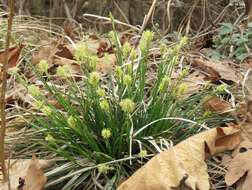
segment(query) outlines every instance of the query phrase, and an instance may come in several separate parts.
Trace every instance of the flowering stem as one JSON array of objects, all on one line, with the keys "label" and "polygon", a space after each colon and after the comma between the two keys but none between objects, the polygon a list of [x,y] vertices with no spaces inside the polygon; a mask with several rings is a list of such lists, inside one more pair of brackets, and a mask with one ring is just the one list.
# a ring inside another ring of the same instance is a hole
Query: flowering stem
[{"label": "flowering stem", "polygon": [[5,109],[6,105],[5,98],[7,82],[7,73],[8,59],[9,49],[11,37],[12,24],[14,15],[14,1],[16,0],[9,0],[8,2],[9,6],[9,10],[8,27],[5,44],[5,48],[4,61],[2,68],[2,84],[1,88],[0,105],[1,124],[0,131],[0,162],[2,170],[4,181],[8,180],[7,179],[7,175],[5,163],[5,158],[4,143],[6,124],[6,116]]},{"label": "flowering stem", "polygon": [[[131,115],[129,115],[129,117],[131,125],[130,134],[129,132],[130,144],[129,142],[130,146],[129,149],[129,153],[130,155],[128,156],[132,157],[132,149],[133,137],[134,127]],[[132,165],[132,161],[130,158],[130,165]]]}]

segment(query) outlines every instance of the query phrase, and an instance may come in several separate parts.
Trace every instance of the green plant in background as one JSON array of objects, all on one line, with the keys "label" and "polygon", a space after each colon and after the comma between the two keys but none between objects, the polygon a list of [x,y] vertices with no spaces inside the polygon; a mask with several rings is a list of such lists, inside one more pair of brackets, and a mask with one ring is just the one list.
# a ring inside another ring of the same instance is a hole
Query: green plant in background
[{"label": "green plant in background", "polygon": [[[149,84],[148,76],[151,63],[149,56],[150,49],[153,43],[154,33],[150,31],[145,31],[142,36],[138,48],[134,48],[128,43],[121,45],[117,33],[114,29],[109,35],[112,44],[117,58],[117,65],[114,72],[109,73],[106,78],[94,70],[99,59],[85,48],[85,44],[78,44],[74,56],[79,63],[84,76],[81,82],[76,82],[71,75],[71,68],[67,66],[61,66],[57,68],[56,74],[61,80],[64,89],[50,82],[51,77],[47,70],[47,63],[43,59],[38,65],[37,70],[44,84],[44,88],[56,101],[63,109],[58,109],[52,104],[47,99],[35,85],[28,86],[28,92],[34,98],[37,108],[45,116],[35,116],[35,120],[32,125],[42,131],[44,142],[48,149],[68,160],[74,165],[72,169],[81,168],[79,172],[67,175],[73,178],[66,184],[65,189],[72,189],[91,176],[89,169],[97,168],[100,176],[101,172],[108,179],[102,182],[112,187],[122,177],[133,171],[137,162],[133,161],[136,157],[143,159],[146,155],[157,152],[151,144],[152,139],[164,138],[178,142],[199,131],[202,123],[210,122],[213,114],[203,114],[201,100],[204,96],[214,94],[208,87],[196,94],[187,98],[183,98],[188,87],[183,83],[183,78],[188,74],[188,69],[184,69],[177,80],[172,80],[171,75],[174,69],[178,66],[182,49],[187,43],[187,38],[183,37],[174,47],[170,48],[162,45],[161,60],[156,64],[157,68],[153,82]],[[83,164],[80,160],[87,160],[92,166]],[[117,160],[123,160],[123,162],[114,162]]]},{"label": "green plant in background", "polygon": [[223,23],[214,39],[214,47],[215,49],[209,56],[215,59],[220,59],[228,57],[234,58],[240,62],[241,62],[248,57],[251,56],[252,42],[251,44],[252,38],[252,22],[251,22],[244,28],[246,29],[237,28],[230,23]]}]

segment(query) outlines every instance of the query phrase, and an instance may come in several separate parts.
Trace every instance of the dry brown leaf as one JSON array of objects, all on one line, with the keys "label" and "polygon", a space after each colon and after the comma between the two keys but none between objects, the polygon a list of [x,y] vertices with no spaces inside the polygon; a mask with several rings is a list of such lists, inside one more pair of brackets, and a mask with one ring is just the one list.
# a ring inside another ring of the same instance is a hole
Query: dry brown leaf
[{"label": "dry brown leaf", "polygon": [[73,40],[77,40],[78,38],[78,32],[76,30],[77,26],[76,23],[71,20],[65,20],[63,24],[64,33],[68,36]]},{"label": "dry brown leaf", "polygon": [[232,107],[230,103],[226,101],[221,99],[218,97],[211,97],[205,101],[203,106],[204,106],[205,111],[206,110],[208,110],[212,112],[216,112],[220,114],[226,113],[230,111]]},{"label": "dry brown leaf", "polygon": [[[21,51],[25,46],[24,44],[20,44],[20,45],[13,47],[12,46],[9,50],[8,57],[8,64],[7,68],[10,68],[15,67],[19,58]],[[5,51],[0,51],[0,63],[4,63],[4,61]]]},{"label": "dry brown leaf", "polygon": [[101,41],[98,48],[97,49],[97,53],[98,57],[103,57],[106,51],[107,53],[108,51],[109,46],[108,43],[105,41]]},{"label": "dry brown leaf", "polygon": [[54,65],[61,66],[65,65],[69,65],[71,69],[73,75],[80,75],[81,73],[81,69],[79,64],[74,60],[69,59],[61,57],[58,57],[54,59]]},{"label": "dry brown leaf", "polygon": [[233,158],[237,155],[243,152],[247,152],[245,151],[250,150],[252,149],[252,142],[250,140],[246,139],[247,140],[243,140],[236,149],[232,152],[232,156]]},{"label": "dry brown leaf", "polygon": [[[97,63],[96,70],[99,72],[106,74],[109,72],[113,71],[116,63],[116,56],[113,54],[107,54],[109,55],[99,58],[99,62]],[[65,57],[61,57],[59,53],[58,56],[54,60],[54,64],[57,65],[66,65],[66,64],[71,66],[74,75],[75,74],[80,74],[81,72],[79,64],[74,59],[64,58],[71,55],[66,54],[65,52]],[[66,49],[62,51],[67,51]]]},{"label": "dry brown leaf", "polygon": [[251,124],[247,124],[243,126],[242,127],[242,141],[237,148],[233,151],[232,155],[227,156],[223,157],[222,164],[223,165],[227,167],[227,172],[225,178],[225,182],[230,186],[235,184],[237,190],[250,190],[252,186],[251,180],[252,180],[251,170],[252,168],[251,158],[252,154],[252,143],[249,139],[247,135],[251,134]]},{"label": "dry brown leaf", "polygon": [[[183,99],[185,99],[189,97],[194,94],[198,93],[198,92],[201,88],[205,86],[206,82],[207,83],[209,82],[204,80],[205,76],[200,71],[196,70],[197,71],[194,71],[189,74],[182,79],[183,85],[184,83],[187,87],[187,88],[186,92],[180,97]],[[179,70],[174,70],[176,71],[172,72],[171,79],[173,81],[181,80],[181,71]],[[153,74],[157,68],[155,68],[154,72],[149,74],[148,79],[151,79],[151,84],[154,83],[155,79],[155,74]]]},{"label": "dry brown leaf", "polygon": [[[102,47],[105,48],[106,45],[104,45],[109,43],[109,41],[105,39],[94,39],[88,38],[90,39],[85,40],[85,44],[89,51],[90,52],[94,54],[100,53],[102,53],[97,51],[100,50],[100,51],[102,50],[98,48],[101,48],[101,44],[103,44]],[[106,49],[102,49],[104,50],[102,51],[106,51]]]},{"label": "dry brown leaf", "polygon": [[236,113],[237,119],[238,117],[241,121],[245,121],[247,120],[246,115],[247,117],[248,110],[246,102],[245,101],[241,102],[243,101],[239,102],[238,102],[236,106]]},{"label": "dry brown leaf", "polygon": [[57,52],[54,54],[57,56],[68,59],[73,60],[74,58],[73,52],[73,48],[71,44],[71,46],[68,45],[68,46],[64,44],[59,44],[57,47]]},{"label": "dry brown leaf", "polygon": [[241,128],[242,134],[241,132],[242,141],[251,141],[252,143],[252,124],[251,122],[247,122],[247,123],[242,124]]},{"label": "dry brown leaf", "polygon": [[49,64],[52,64],[53,62],[53,57],[57,51],[57,45],[55,42],[53,43],[52,44],[41,47],[38,52],[34,53],[32,57],[32,62],[35,66],[37,64],[43,59],[47,60]]},{"label": "dry brown leaf", "polygon": [[237,183],[238,188],[242,190],[251,190],[252,186],[252,164],[251,160],[252,156],[251,141],[250,144],[250,148],[246,147],[245,148],[245,144],[239,148],[239,153],[237,153],[235,157],[229,162],[226,175],[225,176],[225,180],[226,184],[230,186],[236,183]]},{"label": "dry brown leaf", "polygon": [[[19,178],[24,180],[28,173],[28,169],[31,165],[31,162],[33,162],[32,166],[34,163],[32,160],[28,159],[21,159],[19,160],[10,160],[10,168],[9,173],[10,171],[10,176],[11,190],[17,190],[17,188],[19,185]],[[50,160],[38,160],[36,161],[41,169],[46,169],[52,166],[55,162],[56,161]],[[8,184],[6,183],[1,182],[1,177],[3,176],[0,176],[0,190],[9,190],[8,188]],[[34,170],[34,166],[32,170],[32,167],[30,171]],[[35,189],[31,189],[33,190],[37,190],[36,187]],[[27,183],[26,181],[25,183]],[[36,176],[36,173],[35,174]]]},{"label": "dry brown leaf", "polygon": [[[18,60],[20,56],[21,51],[25,46],[24,44],[20,44],[20,45],[15,47],[11,47],[9,50],[8,58],[8,62],[7,69],[12,68],[16,66],[18,62]],[[3,64],[4,63],[5,51],[0,51],[0,64]],[[2,79],[2,72],[0,68],[0,79]]]},{"label": "dry brown leaf", "polygon": [[[182,185],[181,182],[183,182],[183,185],[194,190],[205,190],[209,189],[209,183],[208,179],[207,166],[204,160],[208,154],[211,155],[226,150],[235,148],[240,143],[240,132],[238,128],[230,127],[224,128],[214,128],[191,137],[172,148],[159,154],[154,157],[128,179],[119,186],[118,190],[170,190],[175,189]],[[184,183],[183,181],[188,174],[188,176]]]},{"label": "dry brown leaf", "polygon": [[204,75],[199,72],[196,71],[191,74],[187,76],[183,79],[183,83],[188,87],[188,89],[185,94],[184,97],[185,98],[186,98],[192,95],[193,94],[197,93],[204,85],[207,82],[205,81],[204,80]]},{"label": "dry brown leaf", "polygon": [[215,82],[221,79],[225,81],[226,82],[230,82],[239,83],[240,78],[234,68],[229,65],[229,64],[225,62],[221,62],[215,61],[216,62],[210,61],[208,61],[197,58],[192,60],[192,66],[200,70],[204,73],[206,74],[206,78],[207,80],[211,80]]},{"label": "dry brown leaf", "polygon": [[99,63],[97,64],[96,69],[98,72],[105,73],[105,74],[109,72],[113,71],[116,64],[116,58],[115,54],[110,54],[106,56],[99,59]]},{"label": "dry brown leaf", "polygon": [[45,177],[38,160],[37,160],[35,156],[33,156],[27,171],[26,175],[24,179],[25,181],[24,190],[42,190],[45,184],[46,184],[47,178]]},{"label": "dry brown leaf", "polygon": [[[54,65],[66,65],[66,64],[71,66],[73,71],[73,74],[80,74],[80,67],[76,60],[74,58],[74,49],[72,45],[70,43],[69,45],[63,44],[52,43],[52,44],[42,47],[38,52],[33,55],[32,59],[32,63],[35,64],[39,63],[39,61],[43,59],[47,60],[50,66],[50,67]],[[97,71],[106,74],[109,72],[113,71],[115,65],[116,59],[115,55],[113,54],[109,54],[108,56],[104,56],[98,55],[100,56],[99,61],[97,65]],[[107,42],[102,42],[99,40],[88,39],[85,43],[89,51],[95,54],[101,53],[104,54],[104,52],[108,51]]]},{"label": "dry brown leaf", "polygon": [[44,46],[40,48],[38,52],[34,53],[32,57],[32,63],[36,65],[37,64],[43,59],[47,60],[49,64],[53,64],[55,59],[65,58],[66,59],[73,61],[74,59],[73,53],[74,49],[71,44],[69,45],[64,44],[55,42],[52,43]]}]

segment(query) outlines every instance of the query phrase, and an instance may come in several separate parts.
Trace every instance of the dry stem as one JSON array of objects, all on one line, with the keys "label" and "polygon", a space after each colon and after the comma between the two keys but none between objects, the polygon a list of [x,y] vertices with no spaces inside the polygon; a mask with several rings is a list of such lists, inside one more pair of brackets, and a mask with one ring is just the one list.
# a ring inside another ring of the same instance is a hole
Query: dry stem
[{"label": "dry stem", "polygon": [[14,1],[16,0],[9,0],[8,3],[9,9],[8,28],[6,37],[5,46],[4,62],[2,68],[2,84],[1,88],[0,105],[1,124],[0,133],[0,162],[2,170],[4,180],[7,180],[7,175],[5,163],[5,158],[4,143],[6,124],[6,116],[5,109],[6,105],[5,98],[7,82],[7,73],[8,59],[8,55],[11,37],[11,33],[12,25],[14,14]]}]

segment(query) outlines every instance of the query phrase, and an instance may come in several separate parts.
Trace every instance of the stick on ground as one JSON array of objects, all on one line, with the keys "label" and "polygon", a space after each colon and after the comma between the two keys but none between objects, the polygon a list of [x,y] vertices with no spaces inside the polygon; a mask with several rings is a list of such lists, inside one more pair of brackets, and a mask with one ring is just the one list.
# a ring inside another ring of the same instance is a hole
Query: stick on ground
[{"label": "stick on ground", "polygon": [[14,1],[16,0],[9,0],[8,3],[9,8],[8,27],[5,44],[5,48],[4,63],[2,63],[2,84],[1,88],[0,105],[1,124],[0,131],[0,162],[4,181],[8,180],[7,179],[7,175],[5,163],[5,156],[4,143],[6,124],[6,115],[5,110],[6,104],[5,100],[7,81],[7,73],[8,59],[8,55],[11,37],[12,24],[14,15]]}]

